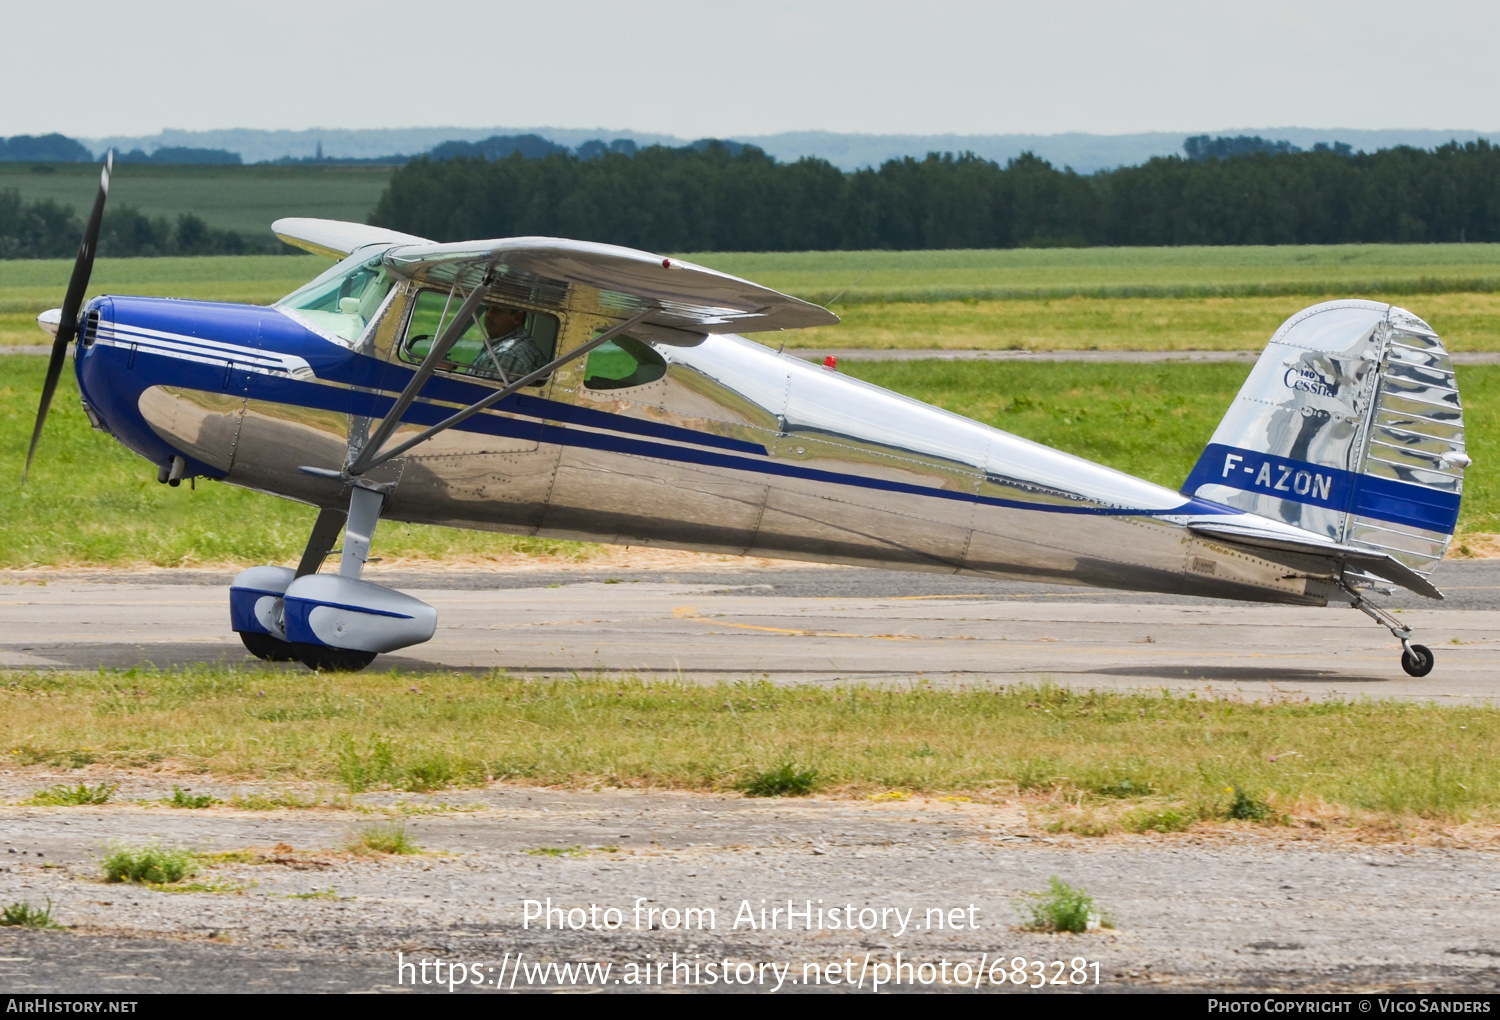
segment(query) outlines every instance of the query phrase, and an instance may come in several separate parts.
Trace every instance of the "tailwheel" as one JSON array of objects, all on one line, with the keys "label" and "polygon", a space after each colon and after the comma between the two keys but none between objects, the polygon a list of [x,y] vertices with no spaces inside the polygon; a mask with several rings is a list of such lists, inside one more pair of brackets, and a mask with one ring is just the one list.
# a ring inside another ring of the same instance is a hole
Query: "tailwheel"
[{"label": "tailwheel", "polygon": [[298,661],[299,657],[292,644],[268,634],[240,631],[239,635],[246,649],[259,659],[270,662],[291,662]]},{"label": "tailwheel", "polygon": [[1435,657],[1429,648],[1420,644],[1409,643],[1404,646],[1401,662],[1403,669],[1410,675],[1414,677],[1420,677],[1428,675],[1434,667]]},{"label": "tailwheel", "polygon": [[294,657],[310,670],[325,672],[356,672],[368,666],[376,657],[378,653],[347,649],[304,643],[292,643],[287,646],[294,650]]}]

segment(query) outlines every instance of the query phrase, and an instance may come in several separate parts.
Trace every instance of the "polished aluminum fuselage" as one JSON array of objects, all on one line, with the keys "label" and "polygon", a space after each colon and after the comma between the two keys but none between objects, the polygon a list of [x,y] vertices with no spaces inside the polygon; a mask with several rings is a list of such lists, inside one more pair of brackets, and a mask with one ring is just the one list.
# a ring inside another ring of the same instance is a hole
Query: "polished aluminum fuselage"
[{"label": "polished aluminum fuselage", "polygon": [[[383,487],[386,519],[530,535],[1290,603],[1323,604],[1330,595],[1326,565],[1296,553],[1245,551],[1192,533],[1195,520],[1273,522],[1182,494],[1028,441],[731,335],[710,335],[699,347],[658,347],[669,366],[663,379],[629,389],[593,390],[585,385],[583,363],[565,365],[543,384],[371,471],[369,481]],[[355,342],[342,341],[288,310],[118,298],[95,301],[99,322],[77,360],[80,384],[92,414],[122,441],[159,464],[169,450],[187,456],[195,473],[320,506],[347,506],[346,484],[325,474],[343,469],[413,371],[395,353],[417,286],[402,282]],[[485,394],[486,383],[438,377],[424,391],[395,442]],[[598,295],[561,315],[560,352],[576,346],[611,321],[598,313]]]}]

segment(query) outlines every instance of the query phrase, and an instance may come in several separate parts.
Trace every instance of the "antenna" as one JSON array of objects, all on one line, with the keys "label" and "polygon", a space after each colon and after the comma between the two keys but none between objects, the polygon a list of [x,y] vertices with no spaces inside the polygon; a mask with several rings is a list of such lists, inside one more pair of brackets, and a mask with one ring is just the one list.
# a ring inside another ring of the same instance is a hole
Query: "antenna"
[{"label": "antenna", "polygon": [[829,309],[853,287],[857,285],[861,280],[872,271],[868,268],[854,281],[841,290],[824,308]]}]

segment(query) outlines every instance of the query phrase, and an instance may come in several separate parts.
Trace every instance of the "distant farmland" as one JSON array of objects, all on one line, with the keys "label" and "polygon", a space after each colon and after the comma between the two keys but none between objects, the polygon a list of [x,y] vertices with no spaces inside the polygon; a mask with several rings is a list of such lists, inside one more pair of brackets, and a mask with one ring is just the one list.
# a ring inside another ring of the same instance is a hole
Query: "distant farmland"
[{"label": "distant farmland", "polygon": [[[833,307],[844,320],[839,326],[776,335],[790,348],[847,348],[1259,350],[1283,319],[1315,301],[1333,297],[1363,297],[1395,301],[1428,320],[1455,351],[1500,350],[1500,244],[1180,248],[1029,249],[908,252],[700,253],[684,257],[824,304],[848,289]],[[310,256],[216,256],[192,258],[100,259],[92,284],[93,291],[269,304],[332,263]],[[0,344],[36,344],[42,339],[31,317],[59,303],[71,268],[70,260],[0,260]]]},{"label": "distant farmland", "polygon": [[1069,297],[1128,298],[1189,298],[1343,294],[1418,294],[1500,291],[1500,244],[1365,244],[1331,245],[1039,248],[958,250],[710,253],[687,254],[682,257],[822,303],[842,293],[841,303],[1053,299]]},{"label": "distant farmland", "polygon": [[[273,220],[285,216],[309,216],[365,222],[389,179],[391,166],[209,166],[117,164],[109,199],[112,204],[134,206],[147,216],[175,218],[189,212],[201,217],[210,227],[265,237]],[[95,196],[100,169],[97,164],[38,164],[0,163],[0,189],[16,189],[26,201],[50,199],[71,205],[81,215],[85,215]]]}]

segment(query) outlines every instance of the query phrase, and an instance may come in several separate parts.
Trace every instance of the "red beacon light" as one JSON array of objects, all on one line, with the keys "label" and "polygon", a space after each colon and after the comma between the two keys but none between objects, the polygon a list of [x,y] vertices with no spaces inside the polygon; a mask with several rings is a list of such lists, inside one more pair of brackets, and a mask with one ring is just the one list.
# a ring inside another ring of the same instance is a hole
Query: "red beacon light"
[{"label": "red beacon light", "polygon": [[662,267],[665,269],[670,269],[672,265],[670,258],[663,258],[662,263]]},{"label": "red beacon light", "polygon": [[823,367],[828,370],[835,371],[837,370],[837,357],[833,355],[829,355],[824,358]]}]

